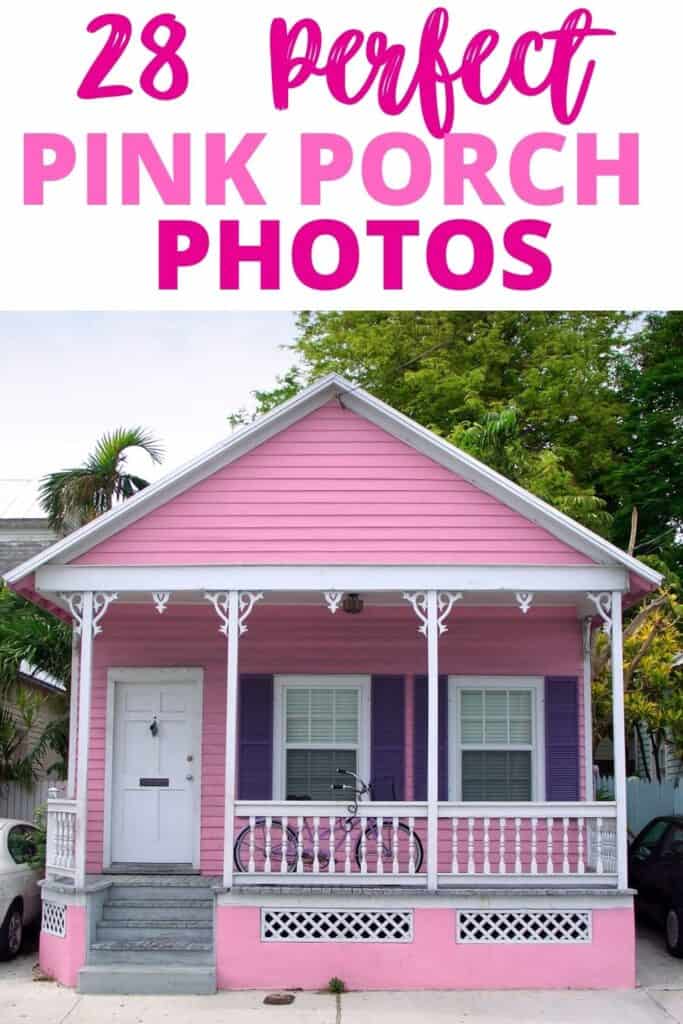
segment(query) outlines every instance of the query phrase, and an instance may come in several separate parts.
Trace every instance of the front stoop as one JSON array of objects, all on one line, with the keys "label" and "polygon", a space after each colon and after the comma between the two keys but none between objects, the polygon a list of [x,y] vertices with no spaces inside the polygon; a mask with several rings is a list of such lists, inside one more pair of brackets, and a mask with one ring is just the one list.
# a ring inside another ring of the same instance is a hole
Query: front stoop
[{"label": "front stoop", "polygon": [[216,992],[213,916],[214,898],[210,880],[175,876],[153,878],[117,878],[110,888],[88,952],[87,963],[79,973],[79,991],[88,994],[209,994]]}]

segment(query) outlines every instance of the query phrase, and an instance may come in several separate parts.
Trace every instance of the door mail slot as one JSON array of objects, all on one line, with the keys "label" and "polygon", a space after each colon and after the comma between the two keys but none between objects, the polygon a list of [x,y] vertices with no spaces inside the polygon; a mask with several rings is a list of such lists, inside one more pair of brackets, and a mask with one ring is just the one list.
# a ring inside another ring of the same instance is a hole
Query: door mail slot
[{"label": "door mail slot", "polygon": [[140,778],[139,783],[140,787],[169,787],[169,778]]}]

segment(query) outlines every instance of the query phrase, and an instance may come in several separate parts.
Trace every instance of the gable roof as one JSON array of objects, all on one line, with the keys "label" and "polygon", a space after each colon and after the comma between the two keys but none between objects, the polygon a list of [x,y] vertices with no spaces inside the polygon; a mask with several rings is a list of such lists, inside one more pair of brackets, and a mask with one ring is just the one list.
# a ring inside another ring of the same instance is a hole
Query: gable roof
[{"label": "gable roof", "polygon": [[15,584],[48,563],[65,564],[141,517],[248,452],[263,442],[336,397],[344,405],[499,500],[599,564],[622,566],[651,586],[658,586],[662,579],[661,575],[477,460],[339,375],[331,374],[316,382],[291,399],[150,486],[137,495],[74,532],[6,574],[7,583]]}]

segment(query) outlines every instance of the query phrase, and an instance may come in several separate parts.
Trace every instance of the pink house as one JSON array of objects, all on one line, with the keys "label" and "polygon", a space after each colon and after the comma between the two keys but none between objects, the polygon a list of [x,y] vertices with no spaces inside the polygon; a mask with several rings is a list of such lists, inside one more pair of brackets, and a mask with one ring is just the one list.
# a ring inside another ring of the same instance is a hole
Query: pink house
[{"label": "pink house", "polygon": [[[7,576],[10,586],[75,624],[79,638],[74,657],[72,766],[66,797],[49,801],[48,857],[40,957],[43,970],[82,991],[207,992],[220,988],[323,987],[334,974],[352,988],[630,987],[634,984],[633,898],[627,887],[623,724],[622,607],[658,585],[658,574],[339,376],[329,376],[118,508],[49,548]],[[595,802],[592,795],[591,704],[587,653],[594,628],[608,630],[613,648],[616,802]]]}]

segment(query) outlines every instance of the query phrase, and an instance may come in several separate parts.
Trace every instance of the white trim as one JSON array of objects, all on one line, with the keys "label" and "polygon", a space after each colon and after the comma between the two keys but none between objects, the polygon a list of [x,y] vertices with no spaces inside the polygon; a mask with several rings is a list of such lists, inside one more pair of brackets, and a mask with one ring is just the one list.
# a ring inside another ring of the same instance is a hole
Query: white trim
[{"label": "white trim", "polygon": [[339,906],[341,901],[345,907],[392,909],[398,906],[423,907],[436,910],[465,909],[515,909],[519,908],[542,909],[596,909],[633,908],[633,893],[593,887],[589,876],[584,876],[582,889],[574,892],[572,887],[557,885],[557,891],[551,891],[546,879],[536,881],[542,892],[528,891],[512,882],[507,890],[502,890],[475,884],[468,888],[446,891],[440,890],[437,897],[423,889],[398,890],[388,895],[368,887],[359,892],[359,887],[340,896],[339,892],[283,892],[274,887],[269,892],[262,885],[257,893],[237,887],[230,892],[217,893],[216,900],[218,906],[237,905],[279,907],[291,907],[318,906],[332,909]]},{"label": "white trim", "polygon": [[[542,805],[545,800],[545,712],[544,678],[533,676],[506,676],[448,675],[448,737],[449,749],[448,766],[450,802],[462,802],[462,782],[460,768],[460,753],[462,746],[460,739],[460,717],[458,713],[459,694],[462,689],[488,689],[497,688],[530,690],[534,693],[532,729],[532,785],[531,802]],[[476,749],[488,749],[484,745]],[[518,749],[512,745],[507,749]]]},{"label": "white trim", "polygon": [[76,770],[76,807],[77,813],[76,824],[75,885],[81,888],[85,883],[87,854],[88,812],[87,792],[89,768],[89,751],[91,724],[92,669],[94,636],[93,623],[93,612],[94,598],[92,592],[82,593],[82,626],[80,638],[79,698],[78,709],[78,746]]},{"label": "white trim", "polygon": [[583,622],[582,636],[583,646],[583,718],[584,740],[584,800],[590,800],[594,799],[592,718],[592,677],[591,651],[592,619],[588,616]]},{"label": "white trim", "polygon": [[107,695],[105,737],[104,823],[103,842],[103,869],[111,868],[111,843],[113,804],[113,754],[115,727],[115,688],[117,683],[152,683],[163,682],[191,684],[198,688],[199,743],[200,750],[196,760],[193,815],[193,868],[200,868],[203,747],[203,712],[204,670],[199,667],[175,668],[128,667],[109,669],[107,675]]},{"label": "white trim", "polygon": [[181,592],[201,593],[219,590],[310,591],[342,590],[389,591],[394,592],[415,591],[510,592],[525,591],[582,594],[582,601],[590,590],[628,590],[628,576],[623,568],[598,566],[549,566],[505,565],[451,566],[440,564],[427,566],[399,565],[336,565],[134,566],[48,566],[36,572],[36,589],[58,600],[59,592],[100,588],[148,594],[159,589],[172,590],[181,601]]},{"label": "white trim", "polygon": [[12,585],[54,559],[70,560],[234,460],[338,395],[343,398],[344,405],[493,496],[573,547],[599,562],[617,563],[657,587],[662,581],[661,575],[486,466],[338,375],[332,374],[317,382],[277,408],[114,509],[81,528],[7,574],[6,579]]},{"label": "white trim", "polygon": [[[358,746],[352,745],[358,752],[357,774],[365,781],[369,780],[371,757],[370,745],[371,727],[371,676],[358,674],[321,675],[299,673],[274,676],[273,737],[273,800],[285,800],[284,789],[286,754],[286,745],[284,739],[284,715],[285,711],[283,693],[286,688],[310,688],[314,686],[358,689],[360,694]],[[340,749],[345,744],[332,744]]]},{"label": "white trim", "polygon": [[617,814],[616,823],[616,851],[618,882],[620,888],[627,887],[628,864],[626,763],[624,691],[622,598],[620,592],[613,592],[611,607],[612,620],[610,633],[611,649],[611,676],[614,776],[615,797]]}]

